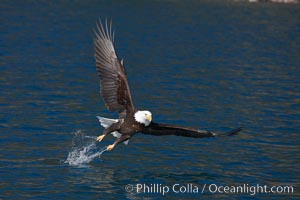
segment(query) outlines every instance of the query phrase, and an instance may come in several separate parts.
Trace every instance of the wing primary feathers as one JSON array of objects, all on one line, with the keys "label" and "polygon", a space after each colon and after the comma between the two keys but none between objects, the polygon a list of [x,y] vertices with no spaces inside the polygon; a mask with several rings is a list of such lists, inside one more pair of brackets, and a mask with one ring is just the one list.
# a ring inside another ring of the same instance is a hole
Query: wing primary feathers
[{"label": "wing primary feathers", "polygon": [[231,136],[237,135],[239,132],[243,130],[243,127],[239,127],[239,128],[234,129],[224,133],[214,135],[216,136],[214,137],[218,137]]},{"label": "wing primary feathers", "polygon": [[113,30],[112,37],[112,41],[114,44],[114,39],[115,33]]},{"label": "wing primary feathers", "polygon": [[116,111],[120,113],[126,113],[134,111],[134,108],[126,74],[125,69],[121,62],[117,57],[113,43],[114,41],[114,32],[112,29],[112,20],[108,21],[106,18],[103,25],[100,18],[99,21],[96,25],[94,32],[95,36],[94,41],[94,47],[96,63],[96,69],[98,73],[100,80],[100,89],[103,99],[108,110],[112,111]]},{"label": "wing primary feathers", "polygon": [[105,23],[106,29],[105,28],[106,32],[106,36],[108,36],[109,38],[110,33],[109,32],[107,18]]},{"label": "wing primary feathers", "polygon": [[[105,36],[103,34],[103,29],[101,21],[99,21],[101,22],[96,24],[98,30],[99,36],[98,34],[98,38],[105,38]],[[102,27],[99,27],[99,23],[100,25]]]},{"label": "wing primary feathers", "polygon": [[187,137],[198,138],[213,137],[230,136],[235,135],[242,130],[242,128],[238,128],[222,134],[218,134],[210,131],[200,130],[188,127],[176,126],[177,125],[160,124],[152,122],[149,126],[145,127],[142,133],[145,134],[160,136],[169,135],[173,135]]},{"label": "wing primary feathers", "polygon": [[113,43],[114,43],[112,35],[113,31],[112,30],[112,20],[110,20],[110,32],[109,30],[110,34],[110,38],[112,42]]}]

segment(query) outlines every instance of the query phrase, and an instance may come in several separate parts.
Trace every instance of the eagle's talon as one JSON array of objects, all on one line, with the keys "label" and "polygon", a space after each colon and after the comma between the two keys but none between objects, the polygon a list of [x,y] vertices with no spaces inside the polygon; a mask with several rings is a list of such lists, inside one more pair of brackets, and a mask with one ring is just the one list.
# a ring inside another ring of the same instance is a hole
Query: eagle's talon
[{"label": "eagle's talon", "polygon": [[111,146],[110,144],[107,148],[108,151],[111,151],[115,146],[113,143]]},{"label": "eagle's talon", "polygon": [[104,139],[105,135],[100,135],[102,136],[98,136],[96,140],[100,142]]}]

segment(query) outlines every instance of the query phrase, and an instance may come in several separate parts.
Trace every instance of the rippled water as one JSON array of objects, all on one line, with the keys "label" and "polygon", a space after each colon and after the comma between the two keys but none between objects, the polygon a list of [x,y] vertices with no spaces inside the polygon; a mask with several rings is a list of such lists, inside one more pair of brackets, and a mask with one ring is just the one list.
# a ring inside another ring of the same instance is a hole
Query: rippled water
[{"label": "rippled water", "polygon": [[[256,185],[281,186],[290,185],[294,186],[294,194],[213,194],[206,189],[204,193],[170,192],[164,196],[170,199],[216,199],[235,199],[254,198],[258,199],[299,198],[299,168],[300,78],[300,19],[299,4],[280,4],[262,3],[254,4],[232,1],[182,1],[124,2],[65,1],[61,2],[41,1],[20,2],[1,1],[1,23],[0,130],[0,199],[163,199],[162,193],[146,193],[126,192],[127,184],[139,184],[169,186],[176,184],[185,185],[191,183],[201,188],[205,185]],[[118,116],[107,111],[100,96],[93,52],[93,29],[98,17],[111,17],[114,22],[116,47],[119,56],[124,59],[135,104],[138,108],[151,110],[155,121],[183,125],[221,132],[241,126],[245,129],[239,136],[225,138],[195,139],[175,137],[157,137],[138,134],[130,142],[128,146],[121,144],[112,152],[104,151],[105,147],[113,142],[114,138],[110,136],[101,143],[96,143],[95,138],[103,131],[95,116],[99,115],[113,118]]]}]

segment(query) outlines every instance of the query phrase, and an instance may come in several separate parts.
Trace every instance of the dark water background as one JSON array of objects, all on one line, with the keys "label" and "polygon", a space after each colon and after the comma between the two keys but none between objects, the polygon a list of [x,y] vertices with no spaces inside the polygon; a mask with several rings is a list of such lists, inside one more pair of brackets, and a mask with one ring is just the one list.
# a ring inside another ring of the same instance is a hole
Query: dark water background
[{"label": "dark water background", "polygon": [[[268,199],[299,198],[300,192],[300,151],[300,111],[299,107],[300,101],[300,4],[274,4],[268,3],[254,4],[231,1],[132,1],[128,3],[117,1],[112,2],[90,1],[1,1],[1,7],[0,131],[0,199],[162,199],[162,194],[139,194],[126,192],[124,188],[127,184],[159,184],[171,186],[176,183],[184,185],[190,183],[201,186],[205,184],[232,185],[294,185],[294,194],[212,194],[207,191],[203,194],[167,194],[167,199],[238,199],[245,198]],[[212,139],[194,139],[174,137],[154,137],[138,134],[130,141],[129,146],[119,145],[113,152],[104,152],[99,159],[101,149],[114,141],[112,137],[97,145],[93,140],[102,130],[94,116],[99,115],[115,118],[114,114],[107,111],[98,92],[99,88],[93,55],[93,29],[98,18],[112,18],[116,33],[115,44],[119,58],[124,58],[136,107],[151,110],[155,121],[183,125],[221,132],[240,126],[245,127],[244,131],[236,137]],[[73,163],[89,157],[88,164],[72,166],[65,162],[70,153],[79,153],[85,150],[92,152],[72,158]]]}]

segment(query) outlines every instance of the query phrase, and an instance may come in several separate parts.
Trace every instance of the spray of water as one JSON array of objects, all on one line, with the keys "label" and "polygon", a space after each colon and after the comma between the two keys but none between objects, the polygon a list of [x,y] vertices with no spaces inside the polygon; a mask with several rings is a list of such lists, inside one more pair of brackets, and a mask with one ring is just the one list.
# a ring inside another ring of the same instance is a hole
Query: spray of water
[{"label": "spray of water", "polygon": [[73,166],[82,166],[87,164],[94,160],[96,158],[100,158],[101,155],[105,152],[107,147],[103,147],[102,149],[98,148],[96,144],[96,137],[90,136],[86,136],[83,131],[79,130],[75,132],[75,135],[72,143],[72,147],[69,152],[67,158],[64,163]]}]

